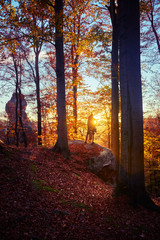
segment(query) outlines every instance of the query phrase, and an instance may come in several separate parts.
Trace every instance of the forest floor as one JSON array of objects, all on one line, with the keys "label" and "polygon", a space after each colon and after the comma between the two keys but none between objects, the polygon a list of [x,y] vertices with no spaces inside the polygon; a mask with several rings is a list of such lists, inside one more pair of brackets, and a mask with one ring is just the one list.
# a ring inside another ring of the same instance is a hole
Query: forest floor
[{"label": "forest floor", "polygon": [[[87,169],[87,161],[90,157],[98,155],[100,151],[99,146],[87,144],[87,149],[85,144],[71,144],[70,147],[72,158],[69,160],[64,159],[60,154],[53,153],[49,148],[8,148],[0,152],[0,200],[1,204],[0,209],[0,240],[96,240],[112,240],[151,239],[156,240],[160,239],[160,213],[146,209],[141,206],[134,208],[130,205],[129,199],[125,196],[114,196],[114,190],[112,186],[108,185]],[[160,204],[159,199],[153,199],[157,205]]]}]

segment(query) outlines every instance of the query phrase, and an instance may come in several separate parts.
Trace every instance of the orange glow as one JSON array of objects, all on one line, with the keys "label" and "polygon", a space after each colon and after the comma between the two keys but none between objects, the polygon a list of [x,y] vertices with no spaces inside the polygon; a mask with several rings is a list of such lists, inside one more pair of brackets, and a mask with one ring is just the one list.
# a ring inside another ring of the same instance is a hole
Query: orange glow
[{"label": "orange glow", "polygon": [[96,115],[94,115],[94,116],[95,123],[99,123],[97,122],[101,121],[102,117],[102,114],[100,113]]}]

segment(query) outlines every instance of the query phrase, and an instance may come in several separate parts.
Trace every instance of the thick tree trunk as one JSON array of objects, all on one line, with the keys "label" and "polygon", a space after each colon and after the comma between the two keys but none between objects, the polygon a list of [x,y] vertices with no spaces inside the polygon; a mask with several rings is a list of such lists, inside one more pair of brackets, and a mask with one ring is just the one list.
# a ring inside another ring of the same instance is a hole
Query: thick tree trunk
[{"label": "thick tree trunk", "polygon": [[128,89],[127,91],[128,83],[128,79],[127,52],[127,48],[126,50],[127,44],[127,35],[126,30],[128,22],[127,23],[126,8],[125,10],[126,5],[125,4],[127,3],[126,0],[119,0],[119,29],[120,49],[120,81],[121,101],[121,159],[119,173],[119,183],[120,187],[124,188],[128,188],[129,166],[129,160],[128,151],[129,147],[128,124],[129,123],[128,118]]},{"label": "thick tree trunk", "polygon": [[57,103],[58,123],[58,137],[57,142],[52,150],[56,151],[61,152],[65,158],[69,158],[70,154],[69,148],[68,145],[67,130],[66,115],[66,111],[65,90],[65,86],[64,65],[64,60],[63,39],[63,0],[56,0],[55,3],[55,12],[56,32],[55,38],[56,58],[56,66],[57,86]]},{"label": "thick tree trunk", "polygon": [[141,77],[140,66],[140,37],[139,14],[139,0],[119,0],[120,43],[120,74],[121,96],[121,109],[122,113],[121,126],[122,131],[121,132],[122,139],[121,140],[121,160],[119,180],[121,185],[128,188],[131,195],[132,200],[134,204],[142,204],[147,205],[152,204],[150,200],[147,196],[145,189],[144,170],[144,160],[143,137],[143,122],[142,99]]}]

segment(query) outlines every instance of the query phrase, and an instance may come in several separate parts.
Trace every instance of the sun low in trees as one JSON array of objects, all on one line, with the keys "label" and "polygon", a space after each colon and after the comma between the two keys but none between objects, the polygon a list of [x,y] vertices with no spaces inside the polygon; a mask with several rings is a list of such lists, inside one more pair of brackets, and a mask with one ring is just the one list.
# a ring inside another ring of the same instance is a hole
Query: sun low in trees
[{"label": "sun low in trees", "polygon": [[111,148],[111,88],[108,86],[106,85],[99,88],[98,89],[98,90],[93,93],[93,102],[94,106],[93,109],[94,113],[94,117],[96,120],[97,128],[97,132],[95,136],[96,142],[101,145],[106,147]]},{"label": "sun low in trees", "polygon": [[[112,116],[111,126],[111,148],[118,161],[119,157],[119,124],[118,120],[119,106],[119,100],[118,77],[118,24],[118,5],[117,1],[112,0],[110,1],[104,1],[100,2],[100,5],[99,5],[95,3],[95,5],[97,9],[97,11],[101,11],[101,17],[103,13],[103,15],[106,20],[103,24],[101,23],[97,24],[97,26],[93,27],[92,32],[94,41],[98,43],[97,46],[101,43],[102,45],[99,52],[101,56],[105,56],[106,61],[105,65],[111,66],[111,73],[112,95],[112,108],[111,112]],[[110,73],[106,78],[106,74],[104,75],[103,76],[103,81],[110,79]],[[103,60],[101,60],[105,58],[100,57],[100,64],[99,69],[101,69]],[[112,18],[111,19],[112,27],[112,32],[109,22],[109,18]],[[109,56],[106,55],[110,55],[111,52],[111,61]],[[106,72],[107,74],[107,66],[106,68]],[[96,65],[97,64],[97,60],[95,64]],[[110,44],[111,46],[111,51],[110,48]],[[110,13],[110,17],[109,17],[109,13]],[[112,34],[112,38],[111,40],[111,36]],[[100,74],[97,76],[100,76],[101,72]],[[96,52],[98,53],[97,49]]]},{"label": "sun low in trees", "polygon": [[53,151],[60,152],[62,153],[65,158],[69,158],[70,157],[70,153],[68,143],[67,131],[66,114],[66,105],[65,86],[65,82],[64,61],[64,48],[63,31],[64,23],[63,4],[63,0],[55,0],[55,2],[48,0],[44,0],[46,1],[41,1],[41,3],[46,9],[51,8],[53,14],[52,16],[54,24],[55,30],[51,35],[54,35],[55,56],[56,60],[56,64],[55,68],[56,74],[57,99],[57,118],[58,116],[57,135],[58,135],[56,143],[54,147],[53,146]]},{"label": "sun low in trees", "polygon": [[88,33],[90,30],[90,25],[94,18],[93,10],[89,0],[85,0],[81,1],[77,0],[69,0],[65,2],[65,20],[64,31],[66,31],[64,37],[65,35],[65,43],[66,47],[69,54],[66,58],[66,60],[69,60],[69,68],[71,68],[71,72],[72,84],[71,83],[73,93],[72,94],[72,98],[73,98],[72,102],[73,112],[73,119],[75,135],[76,138],[78,128],[77,124],[78,114],[77,102],[78,92],[78,86],[82,79],[82,74],[80,74],[81,63],[82,64],[83,64],[85,56],[84,52],[85,52],[87,48],[90,52],[92,47],[90,42],[93,42],[93,38],[91,41],[89,38]]},{"label": "sun low in trees", "polygon": [[108,10],[109,10],[112,23],[112,41],[111,60],[111,73],[112,93],[112,108],[111,112],[112,116],[111,123],[111,148],[118,162],[119,160],[119,122],[118,118],[119,110],[119,92],[118,81],[119,61],[118,50],[119,46],[118,45],[119,41],[118,32],[118,4],[113,0],[111,0],[109,5],[107,5]]},{"label": "sun low in trees", "polygon": [[[92,10],[93,6],[89,5],[90,1],[80,1],[77,0],[73,1],[65,1],[64,10],[64,48],[65,66],[65,70],[66,88],[69,93],[66,100],[68,105],[67,108],[70,114],[72,107],[72,118],[70,115],[70,121],[74,129],[75,134],[74,134],[73,138],[78,137],[78,118],[80,118],[78,111],[78,96],[80,93],[79,91],[83,78],[81,71],[81,67],[85,62],[87,58],[87,53],[91,53],[93,48],[94,36],[92,33],[91,29],[90,29],[94,18],[95,18]],[[55,70],[55,60],[54,56],[55,52],[50,50],[50,66],[52,66],[52,69]]]}]

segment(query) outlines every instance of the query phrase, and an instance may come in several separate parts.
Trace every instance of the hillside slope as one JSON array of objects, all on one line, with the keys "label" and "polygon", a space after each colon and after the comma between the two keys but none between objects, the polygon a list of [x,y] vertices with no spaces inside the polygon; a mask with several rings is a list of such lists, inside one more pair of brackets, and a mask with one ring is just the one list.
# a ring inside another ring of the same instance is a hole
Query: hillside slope
[{"label": "hillside slope", "polygon": [[70,147],[72,158],[71,160],[66,160],[59,154],[53,153],[50,149],[44,148],[32,148],[6,149],[0,153],[0,199],[1,203],[0,216],[0,240],[51,240],[55,239],[60,240],[80,240],[85,239],[90,240],[119,239],[123,240],[134,239],[160,239],[160,230],[159,226],[160,220],[160,214],[140,207],[135,209],[130,205],[127,197],[113,197],[113,188],[105,183],[92,173],[88,171],[86,162],[91,157],[99,154],[100,148],[96,145],[86,145],[82,143],[78,144],[72,143]]}]

